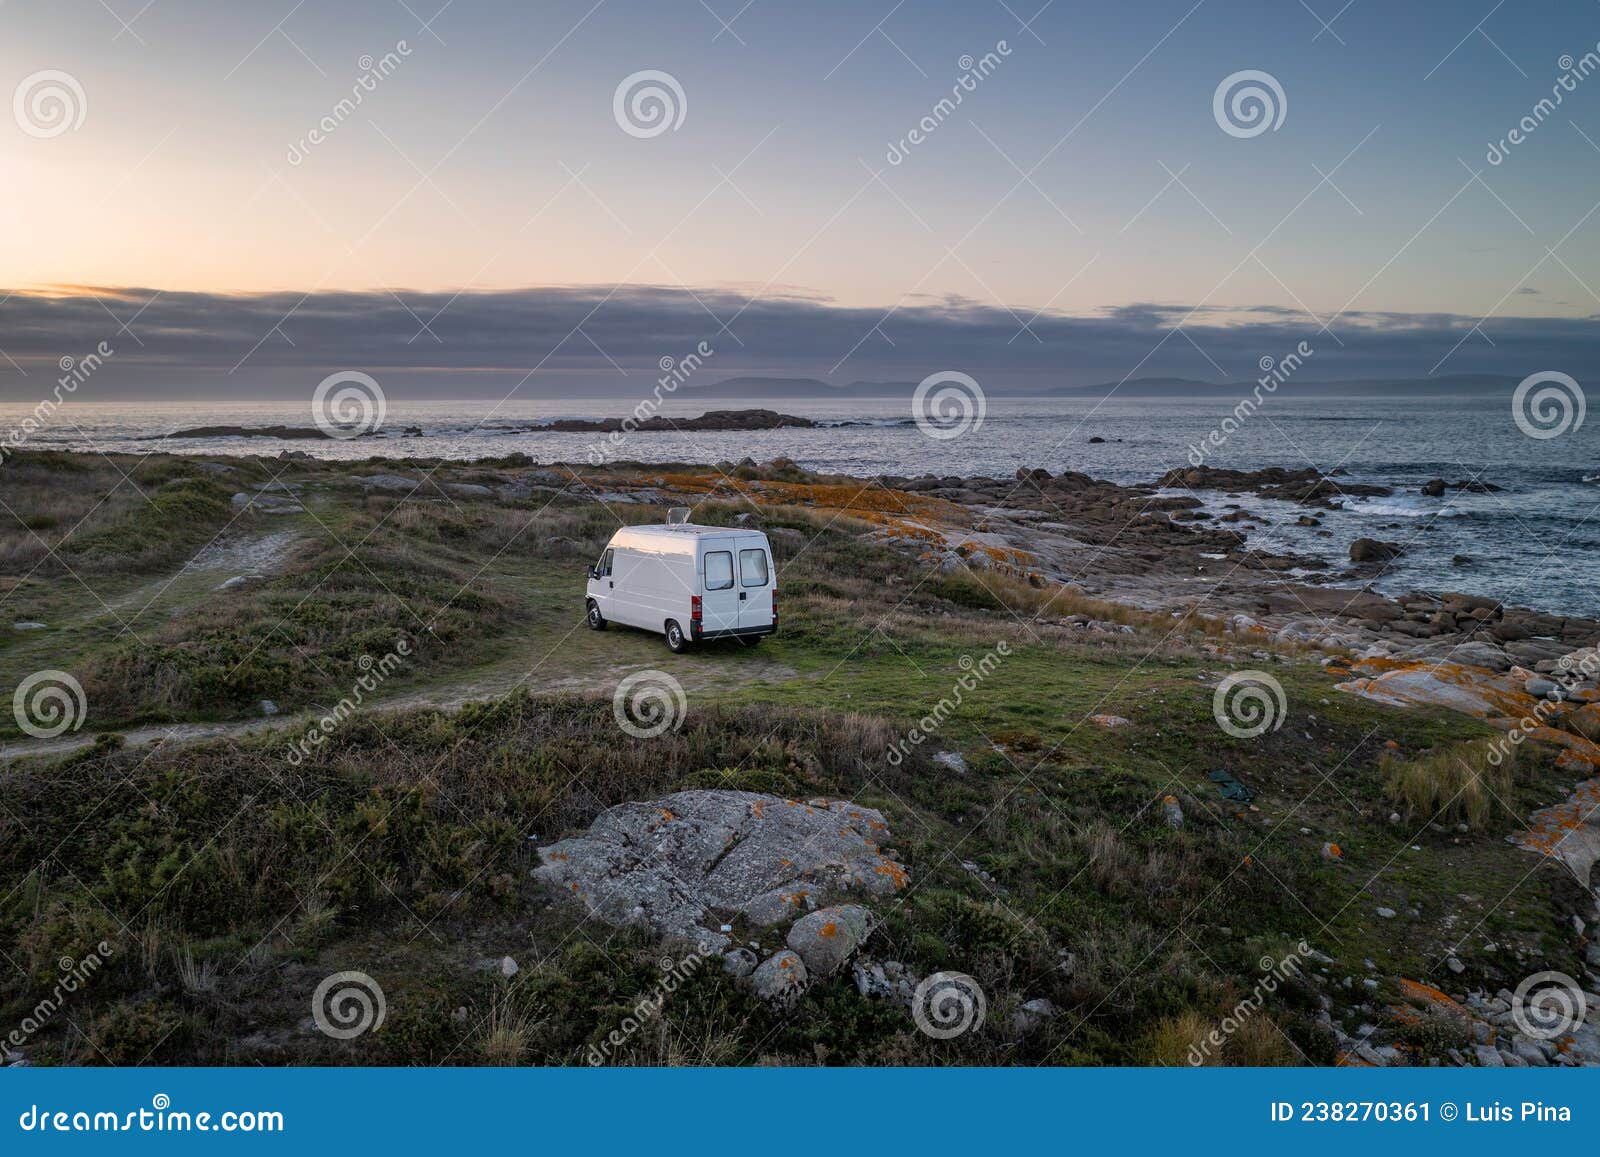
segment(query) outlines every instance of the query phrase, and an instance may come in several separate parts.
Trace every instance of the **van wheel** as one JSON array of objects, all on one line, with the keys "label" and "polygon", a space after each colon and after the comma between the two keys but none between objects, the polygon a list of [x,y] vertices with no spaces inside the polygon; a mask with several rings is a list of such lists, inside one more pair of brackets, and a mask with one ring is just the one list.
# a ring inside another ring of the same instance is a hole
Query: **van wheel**
[{"label": "van wheel", "polygon": [[675,653],[683,653],[689,649],[689,642],[678,623],[670,619],[665,625],[665,634],[666,642],[670,650]]},{"label": "van wheel", "polygon": [[602,631],[606,628],[607,623],[596,601],[590,598],[587,602],[586,621],[589,628],[596,631]]}]

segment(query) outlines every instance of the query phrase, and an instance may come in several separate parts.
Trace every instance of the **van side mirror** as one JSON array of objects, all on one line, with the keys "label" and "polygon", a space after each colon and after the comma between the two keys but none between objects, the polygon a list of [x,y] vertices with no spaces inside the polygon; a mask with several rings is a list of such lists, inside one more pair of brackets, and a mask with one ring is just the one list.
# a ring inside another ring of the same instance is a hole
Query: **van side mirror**
[{"label": "van side mirror", "polygon": [[597,564],[591,564],[588,568],[588,577],[592,580],[597,580],[599,577],[599,569]]}]

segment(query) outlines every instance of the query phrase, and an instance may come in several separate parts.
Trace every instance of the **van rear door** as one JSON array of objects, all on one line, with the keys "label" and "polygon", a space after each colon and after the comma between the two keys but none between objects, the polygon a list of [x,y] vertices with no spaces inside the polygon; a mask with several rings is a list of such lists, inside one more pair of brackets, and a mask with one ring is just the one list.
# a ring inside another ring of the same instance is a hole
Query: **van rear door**
[{"label": "van rear door", "polygon": [[740,608],[735,541],[731,536],[703,539],[702,572],[702,631],[706,635],[738,630],[740,623]]},{"label": "van rear door", "polygon": [[748,536],[738,540],[737,563],[739,587],[739,626],[741,630],[763,629],[771,627],[773,620],[772,611],[773,605],[772,594],[774,579],[770,557],[764,536]]}]

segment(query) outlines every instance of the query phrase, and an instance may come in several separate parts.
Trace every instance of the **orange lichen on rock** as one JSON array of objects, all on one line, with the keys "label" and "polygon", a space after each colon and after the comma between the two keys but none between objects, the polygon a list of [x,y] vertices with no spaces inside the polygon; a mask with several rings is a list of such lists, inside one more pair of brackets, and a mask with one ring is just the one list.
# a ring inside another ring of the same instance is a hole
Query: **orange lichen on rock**
[{"label": "orange lichen on rock", "polygon": [[838,927],[836,923],[831,921],[824,924],[818,931],[819,936],[830,939],[838,935]]},{"label": "orange lichen on rock", "polygon": [[1400,977],[1398,984],[1401,994],[1409,1001],[1427,1011],[1462,1021],[1471,1021],[1471,1015],[1468,1010],[1444,992],[1430,985]]},{"label": "orange lichen on rock", "polygon": [[880,864],[874,869],[877,873],[888,876],[892,881],[897,890],[905,887],[909,882],[909,876],[899,864],[887,857],[880,857]]}]

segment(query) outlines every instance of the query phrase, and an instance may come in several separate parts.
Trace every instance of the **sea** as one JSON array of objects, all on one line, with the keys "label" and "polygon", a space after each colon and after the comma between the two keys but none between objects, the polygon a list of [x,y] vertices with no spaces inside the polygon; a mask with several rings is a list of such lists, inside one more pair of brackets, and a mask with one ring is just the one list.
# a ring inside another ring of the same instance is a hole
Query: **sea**
[{"label": "sea", "polygon": [[[670,417],[693,417],[709,409],[768,408],[813,419],[818,428],[696,433],[635,432],[621,438],[540,428],[556,418],[621,417],[635,408],[630,399],[389,402],[380,436],[345,440],[292,440],[234,437],[176,438],[174,432],[199,426],[312,426],[313,414],[305,402],[112,404],[70,400],[26,440],[29,447],[129,453],[252,454],[274,457],[287,448],[330,459],[433,457],[468,460],[522,452],[541,464],[622,459],[703,463],[787,457],[812,470],[864,477],[883,474],[1012,477],[1019,468],[1078,471],[1120,483],[1153,483],[1172,468],[1192,465],[1203,447],[1206,465],[1246,470],[1272,466],[1340,471],[1344,480],[1393,487],[1391,497],[1350,499],[1315,528],[1295,524],[1304,509],[1255,497],[1197,493],[1218,513],[1237,502],[1270,522],[1250,535],[1253,547],[1322,557],[1336,571],[1346,570],[1349,542],[1362,536],[1402,543],[1407,552],[1380,577],[1345,575],[1340,585],[1370,585],[1390,595],[1416,589],[1464,591],[1556,613],[1600,617],[1600,416],[1548,438],[1526,433],[1508,397],[1345,397],[1273,395],[1253,414],[1234,424],[1232,397],[988,398],[979,422],[975,410],[931,433],[916,421],[910,398],[798,400],[667,397],[658,412]],[[1444,498],[1423,497],[1420,487],[1432,478],[1489,482],[1496,492],[1449,491]],[[0,441],[33,411],[29,404],[0,403]]]}]

